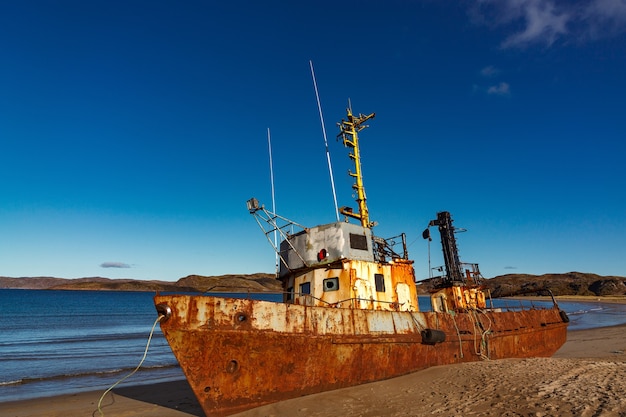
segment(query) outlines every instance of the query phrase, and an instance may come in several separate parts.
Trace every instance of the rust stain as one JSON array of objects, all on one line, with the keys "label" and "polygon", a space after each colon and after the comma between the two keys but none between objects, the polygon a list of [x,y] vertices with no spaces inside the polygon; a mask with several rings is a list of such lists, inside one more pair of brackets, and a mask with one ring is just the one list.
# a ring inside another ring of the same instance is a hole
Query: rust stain
[{"label": "rust stain", "polygon": [[[513,357],[551,356],[565,341],[567,324],[562,322],[558,308],[517,312],[471,312],[454,314],[431,312],[393,312],[413,325],[399,334],[394,324],[387,328],[376,321],[380,315],[391,313],[377,311],[288,305],[261,301],[178,295],[155,297],[155,304],[165,304],[172,309],[172,317],[161,323],[161,327],[204,410],[210,416],[225,416],[284,399],[395,377],[432,366],[479,360],[486,357],[493,359]],[[420,332],[424,326],[444,331],[446,341],[432,345],[422,343]],[[274,322],[275,330],[260,329],[257,323]],[[283,306],[290,313],[282,315],[278,306]],[[377,331],[370,331],[371,326],[381,326]]]},{"label": "rust stain", "polygon": [[373,235],[362,181],[358,133],[368,125],[361,124],[375,114],[354,116],[350,107],[340,125],[344,145],[351,149],[350,158],[355,164],[353,189],[357,192],[358,213],[349,208],[339,209],[342,214],[360,221],[360,225],[339,222],[308,228],[268,211],[253,198],[248,201],[248,209],[268,238],[270,232],[281,233],[281,244],[272,243],[281,260],[278,276],[284,291],[283,303],[217,297],[176,295],[154,297],[158,312],[167,312],[167,318],[159,324],[207,416],[225,416],[281,400],[395,377],[432,366],[490,359],[550,356],[565,342],[568,319],[555,303],[551,309],[530,309],[512,312],[487,308],[478,265],[460,263],[450,212],[439,212],[421,236],[430,239],[430,226],[437,226],[440,232],[446,273],[434,281],[430,312],[419,312],[413,262],[408,257],[405,234],[385,239]]}]

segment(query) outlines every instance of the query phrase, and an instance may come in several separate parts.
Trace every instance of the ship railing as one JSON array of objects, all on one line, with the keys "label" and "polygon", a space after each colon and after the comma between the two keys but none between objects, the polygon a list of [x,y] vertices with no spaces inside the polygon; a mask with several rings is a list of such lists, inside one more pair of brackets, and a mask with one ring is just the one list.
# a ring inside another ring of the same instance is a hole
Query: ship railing
[{"label": "ship railing", "polygon": [[398,310],[405,303],[400,303],[391,301],[379,300],[368,298],[353,297],[344,299],[337,301],[331,302],[320,298],[313,295],[309,293],[300,293],[284,292],[283,294],[291,295],[297,297],[305,297],[319,302],[324,304],[329,307],[334,307],[339,308],[345,303],[349,303],[350,308],[357,308],[357,303],[361,302],[372,303],[373,306],[375,303],[382,304],[387,304],[391,306],[394,310]]},{"label": "ship railing", "polygon": [[[377,236],[373,236],[374,247],[373,250],[376,262],[388,262],[394,259],[408,259],[408,253],[406,241],[406,233],[402,233],[399,235],[388,238],[382,238]],[[401,253],[394,248],[399,245],[401,245]]]},{"label": "ship railing", "polygon": [[[240,286],[234,286],[216,285],[203,292],[207,294],[223,296],[231,296],[234,298],[259,299],[259,296],[277,296],[275,299],[265,301],[282,302],[285,295],[292,297],[290,301],[292,303],[295,297],[305,297],[318,303],[331,307],[340,307],[346,303],[352,308],[356,308],[359,302],[386,304],[390,305],[395,311],[402,305],[391,301],[375,300],[368,298],[354,297],[332,302],[325,300],[308,293],[297,293],[284,291],[253,290],[248,287]],[[493,299],[490,297],[489,302],[490,306],[485,310],[501,310],[514,312],[517,311],[545,309],[552,308],[546,304],[548,300],[541,300],[522,298],[497,298]]]},{"label": "ship railing", "polygon": [[458,263],[460,273],[456,274],[462,278],[459,280],[453,280],[449,278],[452,275],[446,271],[443,275],[437,277],[433,276],[433,272],[443,273],[446,268],[443,266],[431,267],[431,278],[436,285],[441,285],[453,282],[461,282],[466,285],[479,285],[483,283],[484,278],[480,271],[477,263]]},{"label": "ship railing", "polygon": [[463,273],[464,273],[465,279],[468,283],[480,285],[484,279],[480,271],[477,263],[461,263],[460,266]]},{"label": "ship railing", "polygon": [[[344,303],[350,302],[350,306],[354,306],[353,302],[363,302],[387,304],[401,306],[402,304],[390,301],[378,300],[367,298],[354,297],[332,302],[320,298],[308,293],[285,291],[274,291],[252,290],[248,287],[242,286],[233,286],[219,285],[212,286],[203,292],[216,295],[233,294],[244,295],[245,293],[247,299],[255,299],[254,295],[269,295],[284,296],[286,295],[290,297],[289,301],[293,301],[295,297],[305,297],[331,307],[339,307]],[[236,289],[240,291],[232,291]]]},{"label": "ship railing", "polygon": [[[286,295],[290,297],[292,303],[295,296],[296,297],[305,297],[316,301],[329,307],[341,307],[342,304],[349,303],[351,307],[355,307],[355,304],[360,302],[386,304],[391,305],[394,309],[398,309],[404,304],[392,301],[376,300],[369,298],[352,297],[337,301],[328,301],[308,293],[285,291],[254,291],[247,287],[241,286],[215,285],[203,292],[210,294],[213,293],[216,295],[233,294],[241,295],[245,294],[247,299],[256,299],[255,295],[274,295],[283,297]],[[273,300],[276,302],[283,302],[282,298],[281,300]],[[236,289],[241,290],[246,290],[244,291],[232,291]]]},{"label": "ship railing", "polygon": [[252,289],[248,286],[244,286],[226,285],[217,284],[203,291],[205,293],[210,293],[214,292],[219,293],[229,293],[227,292],[237,293],[258,294],[256,293],[269,294],[281,294],[285,293],[284,291],[268,290],[258,290]]},{"label": "ship railing", "polygon": [[[521,291],[496,298],[498,301],[497,305],[492,301],[492,306],[496,308],[506,309],[508,311],[517,311],[533,309],[544,309],[559,308],[556,300],[550,289],[544,288],[542,289],[536,289]],[[550,300],[531,298],[525,296],[533,293],[540,295],[543,293],[550,296]],[[551,302],[552,306],[547,304]]]}]

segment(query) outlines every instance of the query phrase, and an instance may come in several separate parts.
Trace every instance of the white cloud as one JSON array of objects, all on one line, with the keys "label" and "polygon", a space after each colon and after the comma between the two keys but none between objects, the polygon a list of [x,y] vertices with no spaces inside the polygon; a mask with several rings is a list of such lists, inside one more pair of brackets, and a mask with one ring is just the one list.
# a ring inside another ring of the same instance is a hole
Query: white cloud
[{"label": "white cloud", "polygon": [[607,36],[615,35],[626,31],[626,0],[596,0],[589,3],[582,13],[587,19],[589,30],[588,28],[587,34],[589,38],[595,39]]},{"label": "white cloud", "polygon": [[498,69],[493,66],[490,65],[485,67],[481,69],[480,74],[484,77],[493,77],[499,74],[500,72]]},{"label": "white cloud", "polygon": [[566,25],[571,16],[566,12],[557,10],[555,6],[551,1],[543,0],[515,0],[517,8],[519,14],[519,18],[523,19],[525,25],[523,30],[508,37],[502,44],[503,48],[519,46],[532,43],[544,43],[551,46],[557,38],[568,33]]},{"label": "white cloud", "polygon": [[488,87],[487,92],[487,94],[492,95],[509,95],[510,93],[510,87],[508,83],[504,82],[500,82],[499,84]]},{"label": "white cloud", "polygon": [[626,0],[596,0],[589,3],[586,11],[589,15],[593,15],[605,19],[626,22]]},{"label": "white cloud", "polygon": [[541,45],[549,47],[558,41],[568,42],[572,40],[580,41],[618,35],[626,31],[626,0],[584,0],[580,1],[562,0],[476,0],[475,6],[470,12],[475,23],[495,27],[503,27],[512,31],[501,43],[502,48],[521,48],[533,45]]},{"label": "white cloud", "polygon": [[132,267],[128,264],[121,262],[103,262],[103,263],[99,265],[103,268],[130,268]]}]

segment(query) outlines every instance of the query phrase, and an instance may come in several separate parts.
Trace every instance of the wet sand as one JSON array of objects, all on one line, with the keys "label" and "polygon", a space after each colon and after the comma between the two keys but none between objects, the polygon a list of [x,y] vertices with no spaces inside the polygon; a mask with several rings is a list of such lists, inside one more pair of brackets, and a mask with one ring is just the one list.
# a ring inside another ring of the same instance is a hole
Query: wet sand
[{"label": "wet sand", "polygon": [[[237,415],[241,417],[300,416],[304,417],[369,416],[418,416],[429,415],[452,416],[599,416],[608,417],[626,416],[626,325],[569,332],[566,344],[551,358],[515,359],[478,362],[436,367],[394,379],[289,400],[248,411]],[[186,381],[177,381],[149,385],[118,387],[104,399],[102,409],[106,417],[200,417],[204,415]],[[102,391],[0,404],[0,415],[8,417],[70,417],[99,416],[97,405]]]}]

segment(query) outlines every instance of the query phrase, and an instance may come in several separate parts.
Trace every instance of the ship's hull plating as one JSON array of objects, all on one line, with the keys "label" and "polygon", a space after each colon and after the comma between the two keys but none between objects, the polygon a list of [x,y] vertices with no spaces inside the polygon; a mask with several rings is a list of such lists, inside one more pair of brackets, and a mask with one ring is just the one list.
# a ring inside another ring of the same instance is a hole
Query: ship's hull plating
[{"label": "ship's hull plating", "polygon": [[[202,296],[169,295],[155,297],[155,303],[161,312],[166,305],[171,311],[171,316],[161,323],[161,328],[207,416],[225,416],[277,401],[399,376],[432,366],[487,359],[551,356],[566,341],[566,328],[558,309],[534,309],[511,312],[471,312],[463,313],[401,312],[315,307],[242,299]],[[420,334],[424,329],[436,329],[445,332],[445,342],[427,345]]]}]

